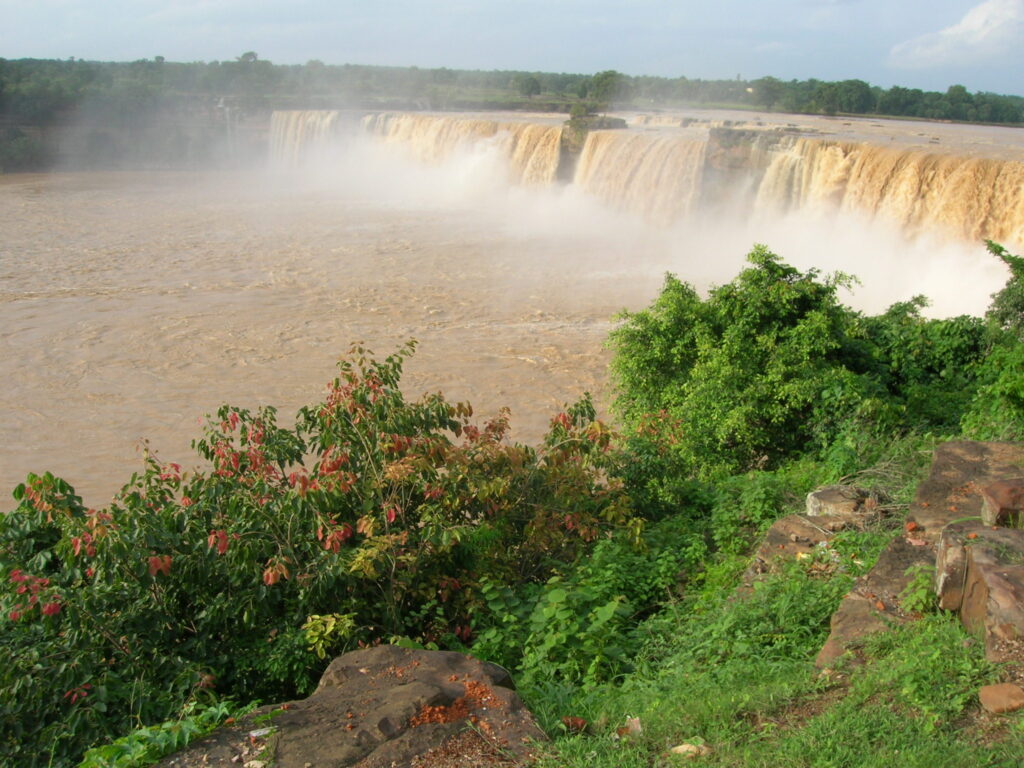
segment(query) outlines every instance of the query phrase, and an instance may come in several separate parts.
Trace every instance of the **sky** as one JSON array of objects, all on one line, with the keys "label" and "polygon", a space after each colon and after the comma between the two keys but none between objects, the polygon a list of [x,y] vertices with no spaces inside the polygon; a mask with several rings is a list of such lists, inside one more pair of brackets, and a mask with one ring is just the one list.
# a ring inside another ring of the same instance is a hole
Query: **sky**
[{"label": "sky", "polygon": [[1024,95],[1024,0],[639,0],[152,0],[0,0],[0,58],[76,58],[123,61],[162,56],[171,61],[231,60],[249,50],[278,64],[295,64],[317,59],[326,63],[591,73],[612,68],[628,74],[715,79],[772,76],[782,79],[860,79],[885,87],[900,85],[938,91],[957,83],[971,90]]}]

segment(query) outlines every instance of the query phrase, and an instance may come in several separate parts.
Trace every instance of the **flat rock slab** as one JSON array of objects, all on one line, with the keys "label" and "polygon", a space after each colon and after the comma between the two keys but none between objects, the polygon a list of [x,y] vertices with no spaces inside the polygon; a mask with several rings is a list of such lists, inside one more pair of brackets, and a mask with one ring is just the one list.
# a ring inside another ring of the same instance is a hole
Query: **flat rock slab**
[{"label": "flat rock slab", "polygon": [[520,766],[532,763],[534,744],[547,739],[515,692],[509,674],[500,667],[459,653],[403,649],[395,646],[382,646],[346,654],[334,660],[325,672],[316,691],[306,699],[263,709],[158,763],[161,768],[236,767],[254,760],[279,768],[465,768],[472,766]]},{"label": "flat rock slab", "polygon": [[[948,525],[981,524],[983,508],[982,489],[999,481],[1012,481],[1024,476],[1024,445],[1007,443],[985,443],[969,441],[951,441],[936,447],[928,478],[919,485],[907,517],[907,533],[894,541],[882,552],[875,566],[842,601],[832,620],[832,631],[815,662],[820,667],[828,666],[852,645],[869,634],[883,630],[891,623],[905,618],[898,608],[898,596],[909,584],[908,568],[916,563],[935,565],[943,531]],[[947,595],[943,604],[964,602],[963,594],[968,582],[968,559],[962,545],[948,542],[945,546],[952,571],[945,581]],[[971,606],[979,606],[994,601],[1007,607],[1001,617],[1013,611],[999,590],[984,590],[973,581]],[[1001,619],[992,619],[990,623],[1000,628],[1000,638],[1012,637],[1012,633]],[[998,644],[1005,655],[1014,643],[1002,638]],[[937,579],[941,579],[941,567],[937,569]]]},{"label": "flat rock slab", "polygon": [[943,528],[951,523],[981,520],[983,513],[982,489],[999,481],[1015,480],[1024,477],[1024,445],[1008,443],[963,441],[950,441],[936,447],[928,477],[918,488],[908,514],[908,521],[916,522],[920,529],[920,535],[932,542],[937,542]]},{"label": "flat rock slab", "polygon": [[934,561],[935,551],[932,545],[912,543],[913,539],[901,536],[892,541],[880,554],[875,566],[857,581],[853,588],[843,599],[832,617],[830,634],[814,662],[820,668],[828,667],[854,645],[870,635],[885,630],[894,622],[903,621],[906,617],[899,608],[899,595],[909,584],[911,577],[906,573],[911,567],[920,564],[931,565]]},{"label": "flat rock slab", "polygon": [[1013,683],[1001,683],[982,687],[979,691],[979,700],[986,711],[995,714],[1002,714],[1016,711],[1024,707],[1024,689]]},{"label": "flat rock slab", "polygon": [[813,555],[817,548],[831,539],[835,533],[846,528],[849,523],[848,518],[824,515],[811,517],[803,515],[792,514],[778,520],[770,527],[744,575],[740,593],[748,593],[754,582],[775,571],[780,562]]}]

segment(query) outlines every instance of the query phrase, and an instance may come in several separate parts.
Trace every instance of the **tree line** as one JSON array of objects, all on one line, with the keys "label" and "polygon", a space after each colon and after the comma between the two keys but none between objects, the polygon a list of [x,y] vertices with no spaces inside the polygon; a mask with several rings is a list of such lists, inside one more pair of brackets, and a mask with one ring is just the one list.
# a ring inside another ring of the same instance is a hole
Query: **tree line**
[{"label": "tree line", "polygon": [[944,93],[894,86],[886,90],[857,79],[832,82],[814,79],[785,81],[775,78],[716,80],[627,75],[611,70],[592,75],[498,70],[489,71],[327,64],[314,59],[302,65],[277,65],[248,51],[230,61],[171,63],[160,57],[129,62],[99,62],[79,60],[0,59],[0,119],[8,123],[43,125],[61,120],[70,111],[93,99],[118,108],[149,106],[164,98],[186,96],[235,96],[269,100],[270,105],[299,98],[334,99],[337,105],[399,98],[437,102],[445,97],[512,102],[535,99],[568,109],[572,102],[590,100],[600,106],[647,107],[680,106],[689,104],[752,107],[796,113],[867,114],[1003,123],[1024,123],[1024,97],[969,91],[962,85],[951,85]]},{"label": "tree line", "polygon": [[45,165],[43,132],[82,117],[108,125],[130,126],[152,113],[203,114],[227,105],[243,114],[260,114],[275,109],[332,109],[348,107],[378,109],[527,109],[552,112],[597,111],[613,107],[647,109],[693,106],[764,109],[790,113],[872,115],[1009,124],[1024,123],[1024,97],[969,91],[962,85],[952,85],[943,93],[895,86],[886,90],[858,79],[832,82],[813,79],[784,81],[774,78],[715,80],[626,75],[613,70],[589,74],[325,64],[315,59],[301,65],[278,65],[248,51],[230,61],[168,62],[162,56],[130,62],[0,58],[0,172]]}]

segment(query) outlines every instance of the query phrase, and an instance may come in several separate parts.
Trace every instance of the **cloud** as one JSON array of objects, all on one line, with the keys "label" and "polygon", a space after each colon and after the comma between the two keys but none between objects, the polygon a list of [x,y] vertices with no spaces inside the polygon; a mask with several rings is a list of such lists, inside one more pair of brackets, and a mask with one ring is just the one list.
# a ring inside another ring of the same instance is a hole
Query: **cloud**
[{"label": "cloud", "polygon": [[968,11],[958,23],[937,32],[926,34],[895,45],[890,52],[889,61],[893,66],[911,69],[922,69],[952,65],[973,65],[997,59],[1024,44],[1024,0],[987,0]]}]

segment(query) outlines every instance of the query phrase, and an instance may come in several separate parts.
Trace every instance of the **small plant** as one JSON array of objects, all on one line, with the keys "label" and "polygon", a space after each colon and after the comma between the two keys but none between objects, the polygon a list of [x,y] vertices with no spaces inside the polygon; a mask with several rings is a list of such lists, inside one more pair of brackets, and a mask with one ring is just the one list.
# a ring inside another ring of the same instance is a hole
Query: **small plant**
[{"label": "small plant", "polygon": [[149,765],[164,756],[180,750],[193,741],[208,734],[230,717],[238,717],[252,710],[252,706],[237,709],[229,700],[206,706],[200,706],[194,701],[185,706],[179,718],[152,726],[140,728],[108,744],[88,750],[77,768],[138,768]]},{"label": "small plant", "polygon": [[927,563],[918,563],[909,567],[904,573],[911,579],[899,596],[899,606],[904,612],[920,614],[935,610],[937,597],[934,587],[935,567]]}]

